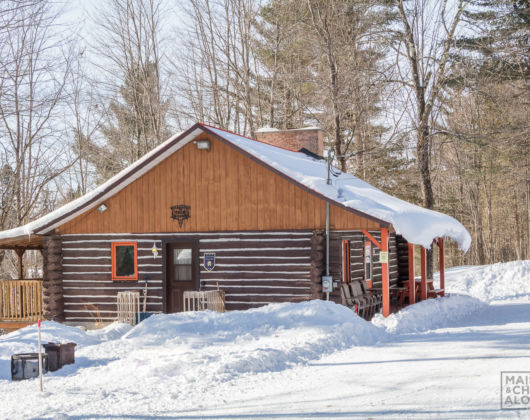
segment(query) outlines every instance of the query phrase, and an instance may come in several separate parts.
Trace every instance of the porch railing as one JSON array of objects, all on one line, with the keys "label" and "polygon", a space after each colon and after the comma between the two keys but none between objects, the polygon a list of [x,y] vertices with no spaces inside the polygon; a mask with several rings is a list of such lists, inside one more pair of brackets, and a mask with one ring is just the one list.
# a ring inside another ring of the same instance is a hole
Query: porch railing
[{"label": "porch railing", "polygon": [[225,312],[225,292],[221,290],[214,291],[185,291],[183,294],[184,311],[202,311],[207,309],[219,312]]},{"label": "porch railing", "polygon": [[36,321],[42,314],[42,279],[24,279],[22,280],[0,280],[0,320],[5,321]]}]

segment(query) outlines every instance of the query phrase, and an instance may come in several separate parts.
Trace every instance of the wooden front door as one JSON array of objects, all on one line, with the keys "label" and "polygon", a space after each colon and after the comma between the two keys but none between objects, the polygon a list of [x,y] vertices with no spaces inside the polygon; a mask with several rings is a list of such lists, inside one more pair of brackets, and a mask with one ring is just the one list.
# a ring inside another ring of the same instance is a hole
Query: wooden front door
[{"label": "wooden front door", "polygon": [[198,290],[198,280],[197,276],[198,258],[196,245],[192,243],[170,243],[167,245],[166,290],[166,296],[167,300],[166,307],[166,313],[183,312],[183,291],[193,291]]}]

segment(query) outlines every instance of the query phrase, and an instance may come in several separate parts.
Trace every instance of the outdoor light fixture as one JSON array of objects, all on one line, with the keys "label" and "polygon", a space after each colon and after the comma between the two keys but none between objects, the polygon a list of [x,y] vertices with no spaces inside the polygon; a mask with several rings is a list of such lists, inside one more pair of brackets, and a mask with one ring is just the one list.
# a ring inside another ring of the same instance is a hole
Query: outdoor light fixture
[{"label": "outdoor light fixture", "polygon": [[102,213],[106,211],[109,208],[104,204],[102,204],[97,208],[98,212]]},{"label": "outdoor light fixture", "polygon": [[155,259],[158,256],[159,252],[159,251],[156,246],[156,242],[153,243],[152,252]]},{"label": "outdoor light fixture", "polygon": [[197,149],[202,150],[210,150],[210,140],[195,140],[194,143],[197,147]]}]

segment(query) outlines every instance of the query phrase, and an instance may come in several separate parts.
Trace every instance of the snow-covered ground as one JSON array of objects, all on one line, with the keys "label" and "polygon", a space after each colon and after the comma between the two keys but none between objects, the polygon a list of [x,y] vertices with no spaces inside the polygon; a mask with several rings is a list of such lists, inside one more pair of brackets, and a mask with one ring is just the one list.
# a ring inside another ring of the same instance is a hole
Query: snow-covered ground
[{"label": "snow-covered ground", "polygon": [[43,341],[77,342],[76,364],[45,375],[45,393],[38,392],[38,380],[11,382],[9,364],[11,354],[36,350],[36,328],[32,326],[0,337],[0,418],[148,418],[155,417],[192,419],[207,418],[448,418],[530,418],[530,410],[500,411],[500,371],[530,371],[530,260],[482,267],[461,267],[448,270],[445,283],[451,296],[419,303],[385,319],[379,316],[370,323],[360,319],[345,307],[322,301],[273,305],[249,311],[222,314],[209,312],[153,316],[136,327],[114,324],[102,330],[86,332],[51,322],[43,322]]}]

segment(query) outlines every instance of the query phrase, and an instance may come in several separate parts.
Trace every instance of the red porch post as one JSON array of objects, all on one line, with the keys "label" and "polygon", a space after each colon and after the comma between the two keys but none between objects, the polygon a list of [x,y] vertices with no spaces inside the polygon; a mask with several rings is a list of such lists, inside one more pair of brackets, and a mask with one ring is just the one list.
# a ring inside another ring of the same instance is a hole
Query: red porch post
[{"label": "red porch post", "polygon": [[427,249],[422,246],[421,247],[421,299],[422,301],[427,299],[427,293],[426,274],[426,250]]},{"label": "red porch post", "polygon": [[380,259],[387,262],[381,262],[382,268],[382,290],[383,316],[385,317],[389,316],[390,312],[389,284],[388,254],[388,243],[389,235],[388,228],[381,228],[381,244],[380,253],[385,253],[387,258],[382,258]]},{"label": "red porch post", "polygon": [[444,253],[444,242],[443,238],[439,238],[438,240],[439,250],[439,254],[440,276],[440,289],[442,289],[441,296],[445,296],[445,274]]},{"label": "red porch post", "polygon": [[408,243],[408,262],[409,284],[409,304],[414,304],[416,296],[415,290],[414,259],[414,244]]}]

